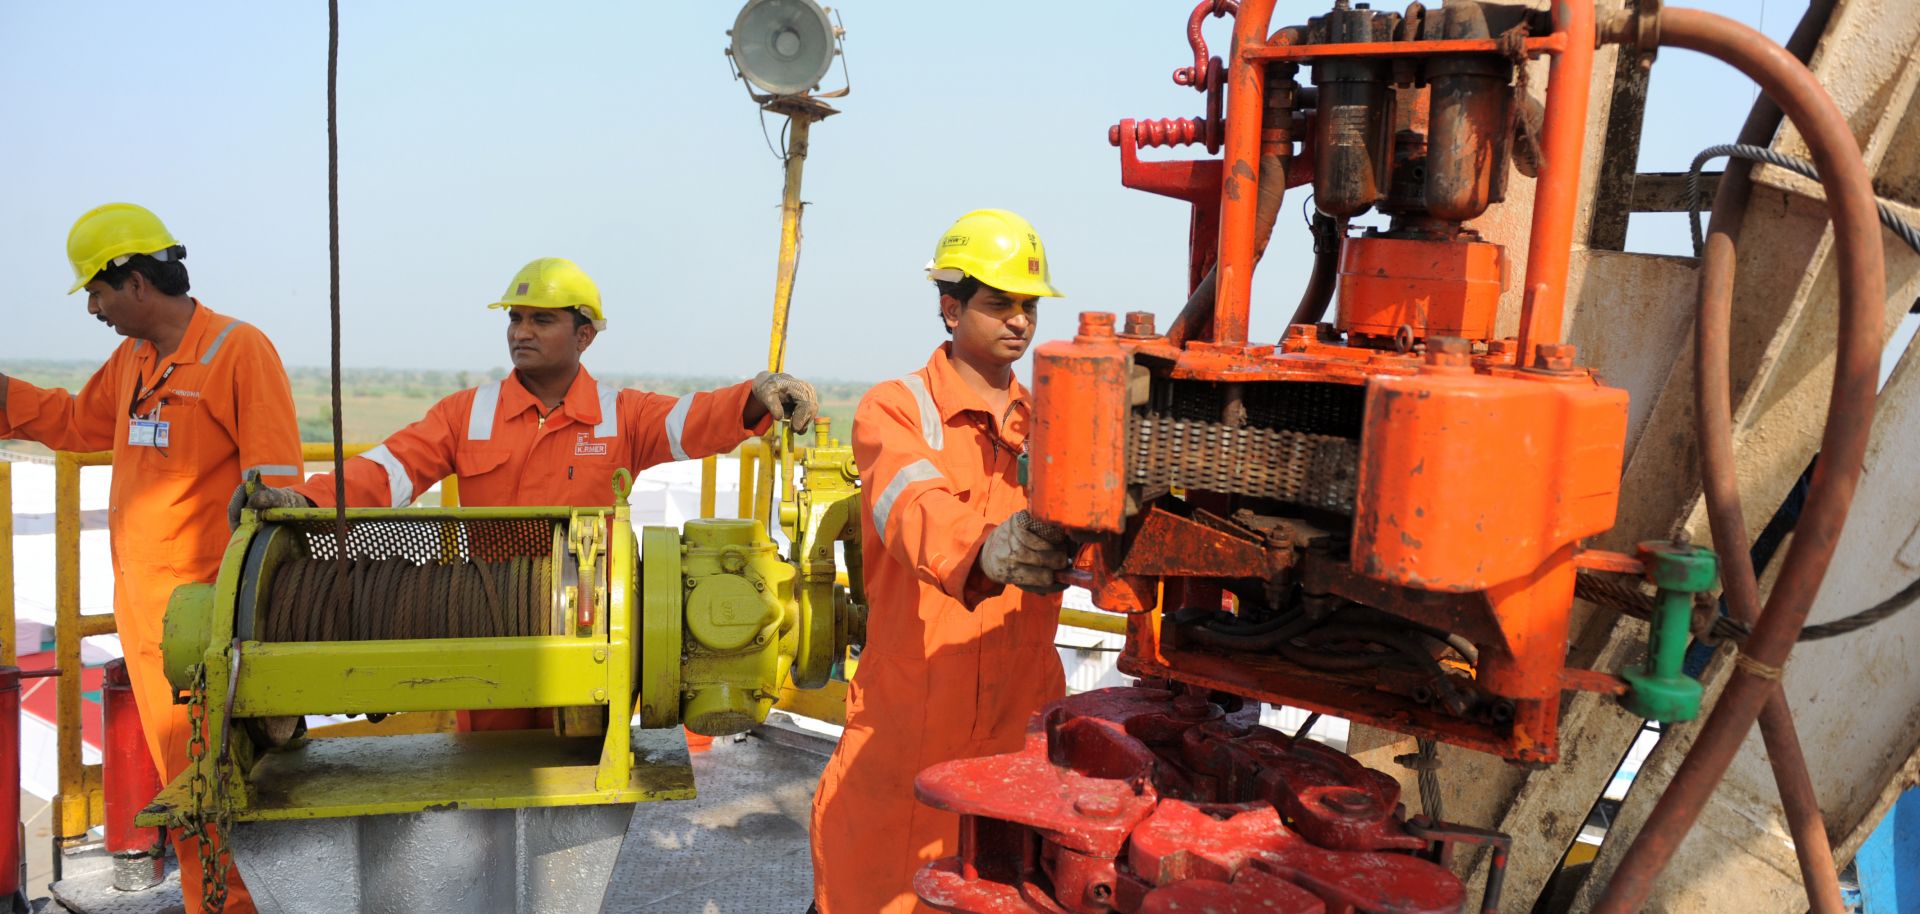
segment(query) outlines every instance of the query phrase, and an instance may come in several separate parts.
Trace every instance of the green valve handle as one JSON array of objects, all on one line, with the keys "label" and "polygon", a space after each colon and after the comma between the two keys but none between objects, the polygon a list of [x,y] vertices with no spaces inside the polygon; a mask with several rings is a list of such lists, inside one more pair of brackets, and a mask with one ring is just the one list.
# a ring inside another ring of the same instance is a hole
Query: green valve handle
[{"label": "green valve handle", "polygon": [[1717,559],[1712,551],[1684,543],[1656,541],[1639,544],[1638,551],[1648,578],[1658,589],[1649,637],[1646,665],[1625,671],[1622,675],[1632,688],[1620,701],[1627,710],[1641,717],[1666,723],[1692,720],[1699,715],[1703,693],[1702,685],[1682,671],[1688,645],[1694,594],[1712,589],[1717,579]]}]

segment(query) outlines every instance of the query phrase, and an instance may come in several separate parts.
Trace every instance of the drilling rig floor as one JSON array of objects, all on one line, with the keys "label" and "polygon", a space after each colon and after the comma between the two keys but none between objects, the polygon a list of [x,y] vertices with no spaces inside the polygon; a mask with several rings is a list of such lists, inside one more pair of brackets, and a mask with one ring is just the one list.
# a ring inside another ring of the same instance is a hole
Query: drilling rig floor
[{"label": "drilling rig floor", "polygon": [[[699,796],[686,801],[589,808],[629,810],[601,910],[607,914],[662,914],[691,911],[744,914],[793,908],[793,900],[810,897],[812,887],[807,835],[811,798],[831,745],[822,738],[770,724],[755,731],[756,736],[715,739],[711,749],[690,758]],[[101,851],[69,855],[64,862],[64,879],[53,886],[53,898],[35,914],[161,914],[181,904],[178,880],[170,861],[166,880],[149,890],[123,893],[112,888],[111,858]],[[461,810],[451,815],[514,815],[541,811],[527,810]],[[447,813],[421,813],[399,818],[426,820]],[[315,876],[323,867],[318,859],[308,859]],[[381,899],[368,898],[368,909],[379,909]],[[677,732],[657,731],[653,735],[679,737]],[[423,858],[410,866],[433,865]]]}]

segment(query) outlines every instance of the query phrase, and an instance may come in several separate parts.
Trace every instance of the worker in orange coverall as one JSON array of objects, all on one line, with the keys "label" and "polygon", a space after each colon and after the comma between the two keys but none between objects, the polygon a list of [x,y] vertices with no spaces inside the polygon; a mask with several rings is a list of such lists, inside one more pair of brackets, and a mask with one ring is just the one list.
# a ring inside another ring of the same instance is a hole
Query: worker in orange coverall
[{"label": "worker in orange coverall", "polygon": [[[344,465],[349,506],[402,507],[449,473],[458,475],[461,501],[466,506],[604,506],[613,504],[612,479],[617,468],[635,472],[667,461],[691,459],[728,451],[780,418],[804,431],[817,413],[817,397],[811,385],[787,374],[763,372],[751,381],[679,397],[601,386],[581,364],[581,356],[606,326],[598,287],[576,264],[561,258],[540,258],[521,269],[492,308],[507,310],[507,340],[514,371],[502,380],[452,394],[434,405],[425,416]],[[290,489],[258,489],[250,498],[255,508],[336,504],[334,476],[322,473]],[[461,712],[460,729],[522,729],[540,726],[551,716],[534,709]]]},{"label": "worker in orange coverall", "polygon": [[[146,740],[164,784],[188,768],[189,716],[164,675],[160,645],[164,612],[176,586],[215,581],[229,536],[224,509],[235,486],[249,470],[269,481],[292,482],[300,479],[301,449],[289,381],[274,347],[263,333],[190,298],[184,249],[154,214],[138,206],[115,202],[80,216],[68,237],[68,254],[77,278],[70,292],[86,289],[88,311],[126,339],[76,394],[37,388],[16,378],[0,378],[0,438],[22,438],[67,451],[112,450],[114,467],[109,502],[109,528],[115,577],[114,614]],[[186,910],[201,911],[202,891],[198,841],[174,833]],[[236,870],[230,870],[226,913],[246,914],[255,908]]]},{"label": "worker in orange coverall", "polygon": [[937,348],[923,369],[869,390],[855,413],[853,447],[862,478],[865,589],[871,604],[867,641],[849,691],[846,727],[813,800],[812,841],[816,909],[823,914],[890,914],[932,910],[918,903],[913,888],[914,874],[926,863],[956,852],[958,818],[915,802],[914,781],[920,771],[941,761],[1016,751],[1032,713],[1064,695],[1063,672],[1054,644],[1059,608],[1057,573],[1071,562],[1071,545],[1059,531],[1030,519],[1017,471],[1031,417],[1030,399],[1012,370],[1032,342],[1038,298],[1054,296],[1041,241],[1026,220],[1004,210],[969,212],[942,236],[929,271],[938,288],[940,317],[953,339]]}]

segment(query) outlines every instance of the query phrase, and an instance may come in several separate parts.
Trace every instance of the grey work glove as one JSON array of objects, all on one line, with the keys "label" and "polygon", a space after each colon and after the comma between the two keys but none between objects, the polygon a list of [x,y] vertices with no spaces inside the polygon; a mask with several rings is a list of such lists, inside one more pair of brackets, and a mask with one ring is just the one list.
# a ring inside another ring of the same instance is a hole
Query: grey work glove
[{"label": "grey work glove", "polygon": [[789,374],[762,371],[752,381],[752,394],[775,420],[787,420],[795,432],[807,432],[818,413],[818,396],[811,384]]},{"label": "grey work glove", "polygon": [[228,506],[228,517],[230,530],[237,529],[243,508],[252,508],[257,510],[275,508],[304,508],[314,506],[308,499],[291,489],[259,486],[249,497],[246,484],[242,483],[233,493]]},{"label": "grey work glove", "polygon": [[998,583],[1014,585],[1033,593],[1050,594],[1064,590],[1066,585],[1057,581],[1056,572],[1071,566],[1075,550],[1074,545],[1063,530],[1033,519],[1025,510],[1016,513],[990,532],[979,553],[978,567],[985,576]]}]

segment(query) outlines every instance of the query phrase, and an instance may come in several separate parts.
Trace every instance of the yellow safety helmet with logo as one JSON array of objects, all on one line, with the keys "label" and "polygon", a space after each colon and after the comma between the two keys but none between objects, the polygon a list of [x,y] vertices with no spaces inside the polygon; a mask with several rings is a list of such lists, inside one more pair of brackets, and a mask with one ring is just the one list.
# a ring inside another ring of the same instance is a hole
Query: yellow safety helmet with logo
[{"label": "yellow safety helmet with logo", "polygon": [[163,261],[185,258],[185,249],[173,237],[158,217],[143,207],[126,203],[110,203],[95,208],[82,215],[71,228],[67,242],[67,252],[76,277],[69,294],[81,289],[104,269],[124,263],[126,258],[133,255],[148,255]]},{"label": "yellow safety helmet with logo", "polygon": [[1048,297],[1064,297],[1051,283],[1044,247],[1030,222],[1010,211],[998,209],[981,209],[964,214],[939,238],[933,259],[927,266],[929,278],[935,281],[955,282],[969,276],[990,287],[1014,294]]},{"label": "yellow safety helmet with logo", "polygon": [[506,309],[516,306],[559,309],[577,308],[589,318],[597,329],[604,330],[606,326],[599,290],[593,280],[573,262],[564,258],[546,257],[530,262],[516,273],[500,300],[491,304],[490,308]]}]

